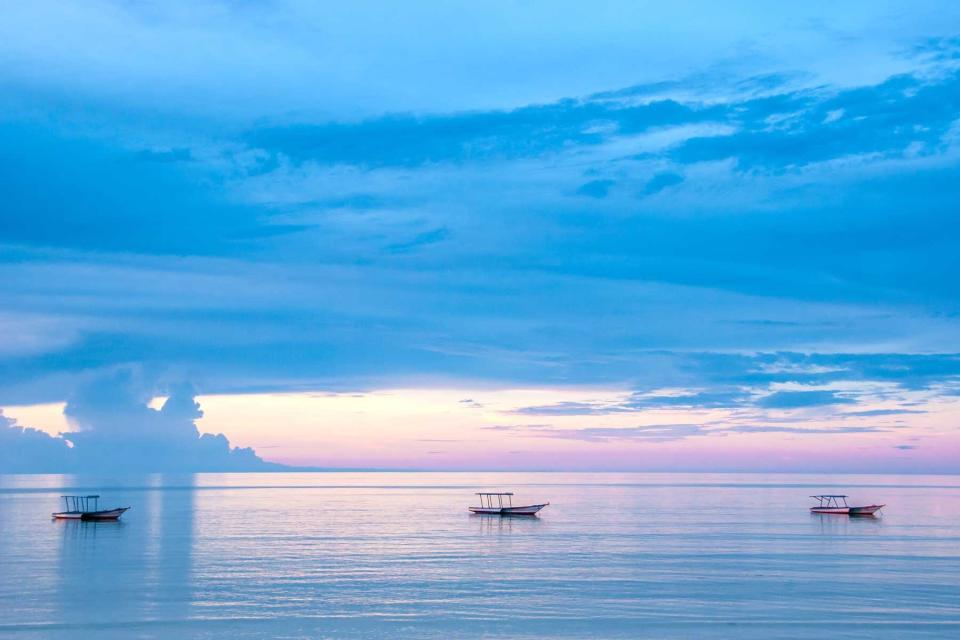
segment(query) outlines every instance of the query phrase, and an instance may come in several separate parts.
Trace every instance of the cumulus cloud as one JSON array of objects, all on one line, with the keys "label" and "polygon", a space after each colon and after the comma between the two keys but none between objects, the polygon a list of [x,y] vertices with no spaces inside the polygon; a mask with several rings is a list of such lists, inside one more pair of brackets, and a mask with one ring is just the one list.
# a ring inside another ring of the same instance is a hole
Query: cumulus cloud
[{"label": "cumulus cloud", "polygon": [[73,470],[73,462],[68,442],[62,438],[53,437],[43,431],[17,425],[13,419],[3,415],[0,409],[0,473],[55,473]]},{"label": "cumulus cloud", "polygon": [[195,391],[190,384],[175,384],[168,389],[169,395],[159,410],[148,405],[153,395],[150,386],[140,384],[130,371],[122,370],[93,380],[79,389],[66,405],[65,414],[77,430],[54,437],[34,429],[20,427],[7,418],[0,425],[0,472],[177,471],[189,472],[208,471],[255,471],[277,469],[283,466],[263,461],[251,448],[232,447],[224,434],[200,433],[195,421],[204,414],[195,399]]}]

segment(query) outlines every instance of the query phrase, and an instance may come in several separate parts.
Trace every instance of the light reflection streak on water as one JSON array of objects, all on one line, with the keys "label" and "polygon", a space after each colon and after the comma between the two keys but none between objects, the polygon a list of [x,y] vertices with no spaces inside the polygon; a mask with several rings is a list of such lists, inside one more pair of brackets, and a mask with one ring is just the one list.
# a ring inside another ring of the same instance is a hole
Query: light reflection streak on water
[{"label": "light reflection streak on water", "polygon": [[[713,636],[763,637],[832,620],[831,636],[896,637],[953,634],[960,619],[960,479],[951,477],[699,475],[639,474],[302,474],[297,473],[126,477],[0,476],[0,603],[0,633],[20,637],[69,637],[80,625],[104,637],[178,637],[373,636],[404,634],[426,637],[529,636],[685,637],[707,624]],[[120,523],[51,522],[49,516],[61,492],[95,487],[109,505],[133,505]],[[846,494],[887,503],[882,519],[810,516],[808,495],[842,486]],[[514,489],[518,501],[552,501],[540,519],[509,518],[469,515],[474,490]]]}]

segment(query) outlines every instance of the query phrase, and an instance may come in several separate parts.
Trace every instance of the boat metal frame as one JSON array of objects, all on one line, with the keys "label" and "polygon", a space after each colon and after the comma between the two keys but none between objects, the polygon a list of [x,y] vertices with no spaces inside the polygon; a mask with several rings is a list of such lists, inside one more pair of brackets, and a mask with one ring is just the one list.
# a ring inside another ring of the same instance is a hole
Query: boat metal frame
[{"label": "boat metal frame", "polygon": [[[65,513],[77,513],[94,512],[99,511],[99,506],[98,502],[100,497],[99,495],[88,495],[84,496],[74,495],[64,495],[60,496],[65,502]],[[93,500],[94,507],[91,510],[88,503]]]},{"label": "boat metal frame", "polygon": [[[503,497],[508,497],[508,507],[512,507],[512,496],[515,495],[511,492],[498,493],[494,492],[479,492],[474,495],[480,496],[481,507],[493,509],[492,499],[494,495],[498,497],[498,508],[504,508]],[[484,497],[487,496],[487,505],[484,504]]]},{"label": "boat metal frame", "polygon": [[810,497],[819,501],[818,508],[836,508],[834,509],[850,508],[846,501],[847,495],[837,494],[825,494],[823,495],[815,495]]}]

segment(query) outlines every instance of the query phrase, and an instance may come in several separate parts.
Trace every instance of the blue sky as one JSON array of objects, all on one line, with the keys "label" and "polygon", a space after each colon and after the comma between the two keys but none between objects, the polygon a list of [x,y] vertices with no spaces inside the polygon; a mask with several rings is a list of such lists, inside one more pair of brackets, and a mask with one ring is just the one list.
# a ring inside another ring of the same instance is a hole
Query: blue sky
[{"label": "blue sky", "polygon": [[[960,259],[957,253],[960,138],[960,7],[946,2],[807,3],[789,7],[768,3],[573,3],[427,4],[353,3],[339,7],[297,2],[85,3],[82,7],[36,2],[7,9],[0,36],[0,176],[5,203],[0,212],[0,407],[74,402],[102,380],[136,380],[137,407],[183,383],[203,394],[370,392],[385,389],[608,388],[627,394],[615,402],[558,401],[538,408],[547,415],[578,410],[595,415],[665,409],[752,411],[736,424],[695,426],[741,433],[771,429],[772,412],[793,412],[794,429],[830,430],[824,411],[862,412],[856,429],[886,429],[876,411],[944,413],[928,427],[955,448],[953,400],[960,392]],[[623,425],[590,425],[612,437],[630,438]],[[680,439],[696,436],[688,426],[673,431]],[[537,405],[511,409],[535,416]]]}]

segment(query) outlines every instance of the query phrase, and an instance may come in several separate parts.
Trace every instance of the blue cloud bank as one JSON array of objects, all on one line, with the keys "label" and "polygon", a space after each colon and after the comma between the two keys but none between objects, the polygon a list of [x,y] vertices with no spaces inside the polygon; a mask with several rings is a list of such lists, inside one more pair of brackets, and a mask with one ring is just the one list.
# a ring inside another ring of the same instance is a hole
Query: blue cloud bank
[{"label": "blue cloud bank", "polygon": [[[856,410],[863,388],[882,383],[890,394],[924,391],[927,401],[954,397],[960,378],[960,259],[956,250],[960,193],[960,5],[932,2],[909,9],[854,2],[838,7],[703,7],[715,29],[697,30],[678,8],[616,3],[603,13],[572,3],[529,3],[509,9],[509,31],[496,12],[466,7],[447,13],[373,3],[351,10],[280,2],[258,9],[228,4],[197,17],[171,5],[149,9],[110,1],[78,12],[37,1],[8,14],[2,24],[0,119],[0,328],[0,405],[69,401],[72,420],[87,425],[68,451],[31,430],[8,426],[2,436],[23,449],[94,465],[149,445],[160,461],[177,459],[166,436],[190,443],[183,465],[259,463],[220,440],[196,434],[186,396],[157,412],[119,392],[100,405],[86,403],[91,384],[124,369],[148,372],[159,389],[188,378],[210,393],[368,388],[427,380],[475,380],[500,385],[610,385],[637,390],[630,412],[659,407]],[[128,421],[140,444],[119,444]],[[542,11],[556,15],[554,29],[543,29]],[[813,387],[830,383],[847,385],[843,393]],[[372,29],[388,13],[391,30]],[[559,406],[553,412],[597,409]]]}]

